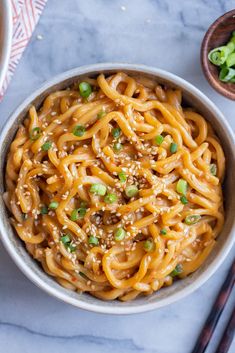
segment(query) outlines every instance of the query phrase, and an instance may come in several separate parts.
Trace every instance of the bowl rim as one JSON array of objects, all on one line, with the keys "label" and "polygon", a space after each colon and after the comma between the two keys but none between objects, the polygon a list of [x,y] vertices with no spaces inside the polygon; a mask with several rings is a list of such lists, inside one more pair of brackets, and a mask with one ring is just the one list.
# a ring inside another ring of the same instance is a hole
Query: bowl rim
[{"label": "bowl rim", "polygon": [[225,87],[220,84],[219,78],[217,79],[211,74],[210,67],[209,68],[210,63],[207,56],[208,54],[206,53],[211,37],[217,28],[219,24],[220,24],[227,20],[231,15],[235,17],[235,9],[234,9],[225,13],[219,17],[210,25],[203,38],[201,46],[200,59],[203,72],[206,78],[212,87],[214,89],[219,93],[225,97],[232,100],[235,100],[235,91],[234,93],[229,90]]},{"label": "bowl rim", "polygon": [[0,90],[2,89],[2,85],[4,81],[8,67],[8,65],[10,58],[12,39],[13,28],[12,15],[11,3],[7,0],[2,0],[3,14],[3,34],[2,55],[2,66],[0,72]]},{"label": "bowl rim", "polygon": [[[234,224],[223,244],[223,251],[214,259],[210,263],[194,282],[172,294],[155,302],[142,304],[141,306],[137,303],[129,307],[104,306],[101,300],[98,304],[94,303],[88,303],[79,298],[74,298],[68,294],[62,293],[59,289],[53,288],[36,274],[17,252],[7,235],[7,231],[1,218],[0,219],[0,236],[4,246],[13,260],[22,272],[35,284],[49,294],[57,298],[78,308],[99,313],[110,314],[133,314],[145,312],[165,306],[185,297],[197,289],[211,277],[222,263],[231,249],[235,240],[233,236],[235,228]],[[67,79],[77,76],[89,74],[95,71],[99,72],[113,70],[132,70],[144,74],[148,74],[160,77],[169,81],[196,96],[204,103],[216,118],[223,123],[230,143],[235,145],[235,139],[231,128],[223,115],[213,102],[197,88],[185,80],[173,74],[161,69],[143,65],[119,63],[101,63],[78,67],[62,73],[47,81],[22,102],[10,116],[0,134],[0,148],[1,148],[10,128],[21,112],[37,97],[49,88]]]}]

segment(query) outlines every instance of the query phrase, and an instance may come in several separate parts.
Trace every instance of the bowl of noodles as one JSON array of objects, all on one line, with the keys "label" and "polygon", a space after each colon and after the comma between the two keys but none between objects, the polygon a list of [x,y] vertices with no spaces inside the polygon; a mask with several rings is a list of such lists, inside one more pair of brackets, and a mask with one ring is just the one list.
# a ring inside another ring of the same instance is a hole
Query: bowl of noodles
[{"label": "bowl of noodles", "polygon": [[7,121],[0,138],[1,154],[1,208],[0,231],[3,244],[20,269],[37,285],[53,296],[80,308],[103,313],[128,314],[141,312],[161,307],[182,298],[199,287],[216,271],[231,249],[234,239],[234,197],[232,192],[234,176],[234,136],[221,112],[204,94],[183,79],[165,71],[140,65],[122,64],[98,64],[79,68],[63,73],[45,84],[21,104]]}]

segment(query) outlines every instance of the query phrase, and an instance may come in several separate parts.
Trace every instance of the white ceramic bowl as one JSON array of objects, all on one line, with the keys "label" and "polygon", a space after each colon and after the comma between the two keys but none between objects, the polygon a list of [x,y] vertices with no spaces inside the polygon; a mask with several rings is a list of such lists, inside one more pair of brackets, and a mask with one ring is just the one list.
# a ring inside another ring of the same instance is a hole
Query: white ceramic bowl
[{"label": "white ceramic bowl", "polygon": [[11,49],[12,35],[12,19],[11,4],[10,0],[0,0],[0,90],[1,90],[4,78],[5,78],[6,73],[10,56]]},{"label": "white ceramic bowl", "polygon": [[108,74],[121,70],[129,74],[142,75],[156,79],[155,81],[182,89],[185,102],[194,107],[208,119],[216,131],[223,145],[227,163],[227,173],[224,187],[226,218],[224,228],[218,239],[218,243],[207,260],[200,269],[185,279],[177,281],[171,286],[162,289],[151,296],[138,298],[132,302],[108,301],[107,302],[94,298],[88,294],[81,294],[70,291],[62,287],[43,271],[40,266],[27,252],[23,243],[15,234],[10,225],[7,212],[2,199],[0,197],[0,228],[1,238],[5,247],[15,262],[28,278],[41,288],[50,294],[64,301],[80,308],[102,313],[123,314],[137,313],[159,308],[182,298],[191,293],[204,283],[218,268],[229,252],[234,242],[234,212],[235,206],[234,189],[235,171],[234,136],[223,115],[213,103],[199,90],[184,80],[170,73],[157,69],[139,65],[121,64],[98,64],[79,68],[63,73],[46,83],[22,103],[10,117],[1,133],[0,140],[0,147],[2,152],[0,158],[0,178],[1,196],[4,189],[4,172],[6,155],[19,124],[24,118],[30,104],[34,104],[38,107],[50,92],[69,86],[78,79],[88,75],[94,76],[101,72]]}]

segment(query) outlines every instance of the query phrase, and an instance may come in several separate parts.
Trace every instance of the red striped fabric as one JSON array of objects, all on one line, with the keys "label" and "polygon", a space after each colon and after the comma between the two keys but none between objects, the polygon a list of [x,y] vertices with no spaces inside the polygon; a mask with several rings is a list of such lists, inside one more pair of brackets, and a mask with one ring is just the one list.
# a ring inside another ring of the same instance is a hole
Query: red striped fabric
[{"label": "red striped fabric", "polygon": [[43,10],[46,4],[47,0],[11,0],[12,9],[13,25],[13,30],[12,47],[11,51],[10,60],[7,73],[0,93],[0,101],[1,101],[13,75],[17,65],[30,38],[38,21]]}]

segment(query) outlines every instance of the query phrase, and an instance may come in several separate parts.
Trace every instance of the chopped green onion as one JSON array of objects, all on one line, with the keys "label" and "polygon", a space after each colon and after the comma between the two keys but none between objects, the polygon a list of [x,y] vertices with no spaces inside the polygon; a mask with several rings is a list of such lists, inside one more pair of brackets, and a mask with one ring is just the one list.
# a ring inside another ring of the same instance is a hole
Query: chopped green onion
[{"label": "chopped green onion", "polygon": [[126,182],[127,178],[127,177],[124,171],[122,171],[118,173],[119,180],[122,182],[120,183],[122,183]]},{"label": "chopped green onion", "polygon": [[102,110],[97,114],[97,118],[100,119],[106,115],[106,112],[103,110]]},{"label": "chopped green onion", "polygon": [[223,82],[228,82],[232,79],[235,78],[235,69],[224,67],[223,67],[220,72],[219,75],[219,79]]},{"label": "chopped green onion", "polygon": [[181,264],[177,264],[179,265],[176,265],[175,269],[170,273],[170,276],[175,277],[179,275],[181,272],[182,274],[183,268]]},{"label": "chopped green onion", "polygon": [[226,45],[230,52],[231,53],[234,51],[235,47],[235,42],[232,41],[234,40],[230,40],[227,45]]},{"label": "chopped green onion", "polygon": [[48,151],[52,146],[52,142],[48,141],[46,142],[42,145],[42,150],[44,151]]},{"label": "chopped green onion", "polygon": [[201,218],[201,216],[199,215],[188,215],[187,217],[186,215],[185,222],[187,225],[192,225],[198,222]]},{"label": "chopped green onion", "polygon": [[235,83],[235,36],[233,31],[232,36],[226,45],[216,48],[210,51],[208,55],[208,59],[215,65],[220,66],[219,78],[222,82],[231,83]]},{"label": "chopped green onion", "polygon": [[162,143],[164,139],[165,138],[161,135],[157,135],[155,138],[155,141],[158,146],[160,146]]},{"label": "chopped green onion", "polygon": [[25,220],[28,218],[28,214],[27,213],[23,213],[22,215],[22,219]]},{"label": "chopped green onion", "polygon": [[184,195],[180,197],[180,200],[182,204],[186,205],[188,202],[187,197],[186,199],[186,195],[185,197]]},{"label": "chopped green onion", "polygon": [[76,250],[76,246],[72,244],[71,243],[71,236],[68,232],[68,234],[63,235],[60,240],[61,240],[61,242],[65,245],[66,249],[70,252],[74,252]]},{"label": "chopped green onion", "polygon": [[104,200],[106,202],[104,203],[111,204],[117,201],[117,195],[113,193],[109,193],[105,196]]},{"label": "chopped green onion", "polygon": [[105,195],[107,190],[106,186],[102,184],[96,183],[97,184],[92,184],[90,188],[90,192],[95,194],[98,195],[104,196]]},{"label": "chopped green onion", "polygon": [[48,207],[53,210],[57,209],[57,208],[59,205],[59,203],[55,201],[52,201],[49,205]]},{"label": "chopped green onion", "polygon": [[216,176],[217,172],[217,168],[216,163],[215,165],[214,163],[210,165],[210,171],[213,176]]},{"label": "chopped green onion", "polygon": [[187,190],[188,185],[186,180],[182,179],[179,179],[176,186],[176,190],[178,193],[183,195],[186,196]]},{"label": "chopped green onion", "polygon": [[133,185],[130,185],[125,188],[125,192],[126,196],[130,198],[133,197],[138,194],[139,190],[138,190],[137,186]]},{"label": "chopped green onion", "polygon": [[61,239],[60,239],[63,244],[67,244],[70,243],[71,239],[70,240],[70,235],[68,234],[66,234],[62,236]]},{"label": "chopped green onion", "polygon": [[78,209],[74,209],[72,212],[70,217],[71,221],[77,221],[79,218],[78,213]]},{"label": "chopped green onion", "polygon": [[86,82],[81,82],[79,85],[79,89],[80,93],[83,98],[88,98],[92,92],[92,88],[90,84]]},{"label": "chopped green onion", "polygon": [[119,128],[113,128],[112,130],[112,134],[114,138],[118,138],[119,137],[121,133],[121,129]]},{"label": "chopped green onion", "polygon": [[48,214],[48,208],[46,206],[42,206],[40,212],[42,215]]},{"label": "chopped green onion", "polygon": [[78,209],[78,213],[80,218],[83,218],[85,215],[87,211],[86,208],[81,208],[83,207],[79,208]]},{"label": "chopped green onion", "polygon": [[167,230],[164,228],[160,230],[160,234],[162,235],[166,235],[167,234]]},{"label": "chopped green onion", "polygon": [[114,144],[114,148],[115,152],[119,152],[123,147],[121,143],[117,142],[115,143]]},{"label": "chopped green onion", "polygon": [[76,246],[70,243],[65,245],[67,246],[66,247],[69,252],[74,252],[76,250]]},{"label": "chopped green onion", "polygon": [[231,49],[226,46],[223,46],[216,48],[210,51],[208,55],[208,59],[215,65],[219,66],[225,63],[226,60],[229,54]]},{"label": "chopped green onion", "polygon": [[172,142],[170,146],[170,151],[172,154],[176,153],[178,149],[178,145],[174,142]]},{"label": "chopped green onion", "polygon": [[126,231],[122,228],[118,228],[115,232],[114,237],[116,241],[122,241],[124,239],[126,235]]},{"label": "chopped green onion", "polygon": [[96,237],[91,235],[90,237],[89,235],[88,243],[92,245],[98,245],[99,243],[99,239]]},{"label": "chopped green onion", "polygon": [[86,213],[86,208],[77,208],[79,209],[74,209],[71,214],[70,219],[73,221],[77,221],[79,219],[84,217]]},{"label": "chopped green onion", "polygon": [[40,128],[38,127],[36,127],[32,129],[29,135],[30,135],[30,140],[34,141],[38,139],[41,135],[42,132]]},{"label": "chopped green onion", "polygon": [[234,52],[230,54],[229,55],[226,61],[226,64],[228,68],[235,65],[235,54]]},{"label": "chopped green onion", "polygon": [[78,137],[82,137],[85,133],[86,130],[84,126],[80,125],[78,125],[74,127],[73,130],[73,134]]},{"label": "chopped green onion", "polygon": [[148,252],[153,250],[154,248],[154,244],[152,240],[149,239],[145,241],[143,245],[145,250],[146,251]]}]

